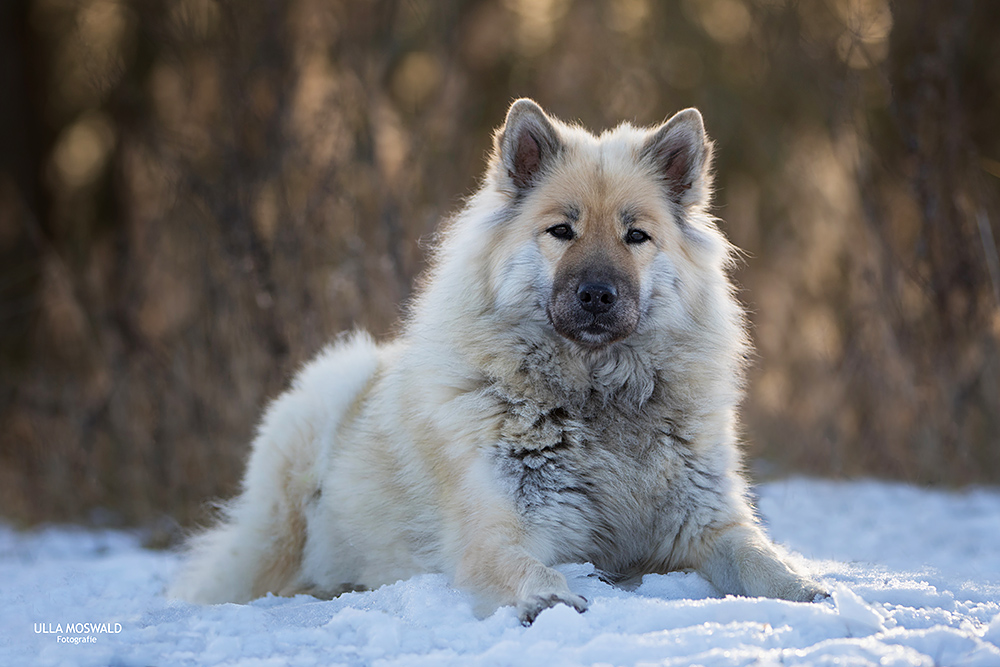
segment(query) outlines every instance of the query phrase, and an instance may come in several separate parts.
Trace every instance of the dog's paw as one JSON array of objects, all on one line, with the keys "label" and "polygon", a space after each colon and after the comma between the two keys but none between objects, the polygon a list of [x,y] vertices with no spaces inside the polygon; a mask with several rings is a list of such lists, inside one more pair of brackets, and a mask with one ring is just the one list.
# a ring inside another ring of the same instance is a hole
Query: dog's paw
[{"label": "dog's paw", "polygon": [[516,607],[519,619],[524,626],[530,626],[542,611],[558,604],[564,604],[573,608],[580,613],[586,611],[589,605],[588,601],[581,596],[566,592],[567,593],[554,593],[530,596],[518,602]]},{"label": "dog's paw", "polygon": [[831,598],[831,593],[823,586],[814,582],[810,582],[813,586],[807,591],[808,601],[813,602],[820,602]]},{"label": "dog's paw", "polygon": [[785,598],[791,601],[804,602],[818,602],[831,597],[830,592],[820,583],[807,579],[801,579],[798,584]]}]

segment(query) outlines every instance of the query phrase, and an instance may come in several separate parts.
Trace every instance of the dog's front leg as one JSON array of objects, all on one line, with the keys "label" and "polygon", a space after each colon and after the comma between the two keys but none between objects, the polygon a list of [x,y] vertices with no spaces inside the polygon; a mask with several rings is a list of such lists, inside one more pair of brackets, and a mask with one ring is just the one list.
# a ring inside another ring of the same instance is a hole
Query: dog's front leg
[{"label": "dog's front leg", "polygon": [[486,616],[499,606],[514,605],[522,623],[529,626],[541,611],[561,603],[583,612],[589,606],[586,599],[571,592],[564,575],[545,564],[526,547],[527,538],[520,518],[504,498],[481,494],[465,501],[459,513],[461,526],[459,556],[455,577],[456,585],[474,593],[477,598],[477,615]]},{"label": "dog's front leg", "polygon": [[756,525],[736,524],[719,530],[708,541],[708,552],[697,570],[704,576],[722,593],[756,597],[767,597],[798,601],[811,601],[828,594],[822,586],[792,569],[780,552]]}]

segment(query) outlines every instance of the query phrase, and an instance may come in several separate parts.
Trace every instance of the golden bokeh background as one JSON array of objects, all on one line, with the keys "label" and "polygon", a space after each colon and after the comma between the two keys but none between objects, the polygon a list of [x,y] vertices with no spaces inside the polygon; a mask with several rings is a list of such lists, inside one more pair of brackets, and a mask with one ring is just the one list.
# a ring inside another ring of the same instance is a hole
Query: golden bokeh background
[{"label": "golden bokeh background", "polygon": [[8,0],[0,15],[0,327],[0,515],[20,523],[62,519],[131,525],[171,517],[184,525],[204,517],[207,499],[234,493],[259,413],[301,363],[339,332],[359,325],[389,336],[425,260],[436,225],[477,187],[493,130],[514,98],[530,95],[556,116],[599,130],[625,120],[650,125],[687,106],[699,106],[718,148],[716,212],[727,235],[747,252],[738,274],[757,346],[744,413],[749,466],[758,477],[798,472],[837,477],[867,475],[946,485],[1000,483],[1000,3],[969,0],[451,0]]}]

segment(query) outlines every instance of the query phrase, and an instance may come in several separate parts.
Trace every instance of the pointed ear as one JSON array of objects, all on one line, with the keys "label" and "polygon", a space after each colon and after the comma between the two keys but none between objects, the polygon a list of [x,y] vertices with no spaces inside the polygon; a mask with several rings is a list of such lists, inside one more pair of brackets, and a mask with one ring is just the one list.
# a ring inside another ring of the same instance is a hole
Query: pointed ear
[{"label": "pointed ear", "polygon": [[533,187],[541,173],[548,167],[561,150],[561,144],[557,132],[541,107],[530,99],[523,98],[514,102],[507,115],[504,126],[495,134],[495,152],[499,159],[501,178],[509,179],[518,193],[523,193]]},{"label": "pointed ear", "polygon": [[697,109],[690,108],[679,112],[654,131],[645,144],[642,151],[643,157],[651,162],[662,179],[670,199],[682,207],[706,203],[711,187],[710,171],[712,155],[712,146],[706,135],[702,117]]}]

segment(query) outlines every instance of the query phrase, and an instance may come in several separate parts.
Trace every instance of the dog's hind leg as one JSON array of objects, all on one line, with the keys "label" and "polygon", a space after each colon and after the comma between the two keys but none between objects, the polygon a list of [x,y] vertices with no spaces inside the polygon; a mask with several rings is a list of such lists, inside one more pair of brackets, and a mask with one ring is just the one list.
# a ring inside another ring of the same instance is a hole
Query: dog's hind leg
[{"label": "dog's hind leg", "polygon": [[190,542],[188,561],[170,592],[171,596],[199,603],[245,602],[267,593],[292,594],[302,586],[298,579],[306,536],[304,504],[310,496],[308,471],[312,460],[296,460],[293,453],[304,449],[312,434],[300,433],[297,445],[281,447],[265,439],[270,435],[263,432],[256,443],[241,495],[225,507],[221,523],[196,537]]},{"label": "dog's hind leg", "polygon": [[308,531],[305,511],[319,497],[326,461],[335,448],[335,431],[350,409],[358,403],[375,374],[378,363],[378,349],[368,336],[359,332],[324,350],[296,376],[292,389],[276,399],[267,410],[254,443],[240,496],[226,506],[221,523],[191,540],[188,559],[169,595],[200,603],[245,602],[267,593],[292,594],[326,582],[302,581],[302,559]]}]

